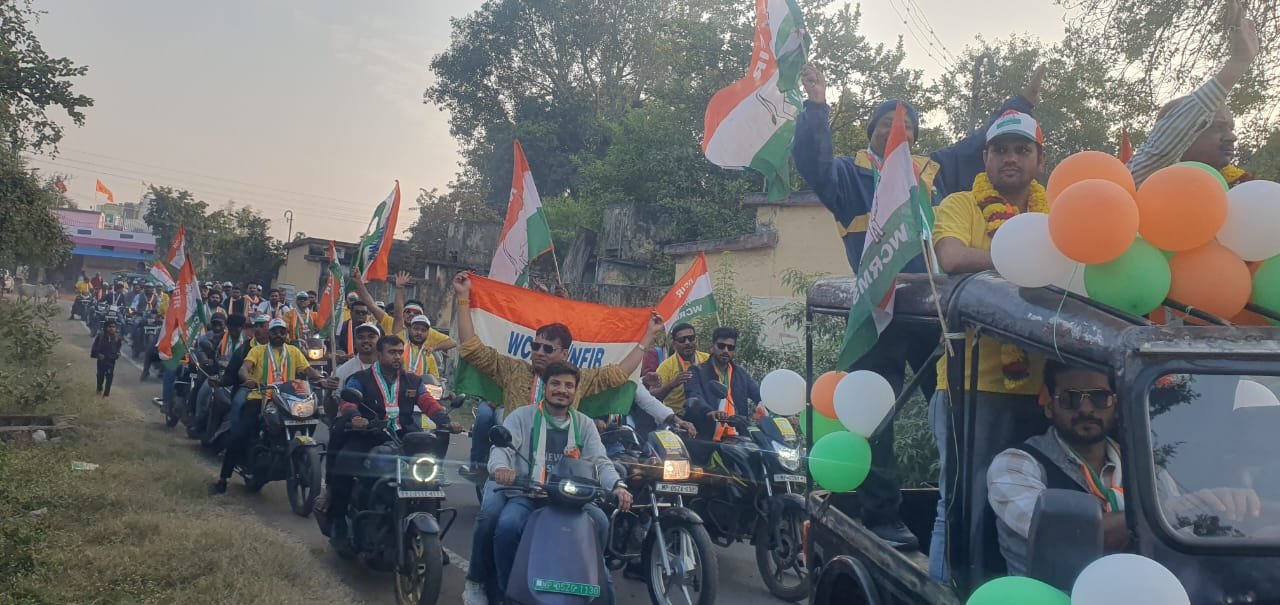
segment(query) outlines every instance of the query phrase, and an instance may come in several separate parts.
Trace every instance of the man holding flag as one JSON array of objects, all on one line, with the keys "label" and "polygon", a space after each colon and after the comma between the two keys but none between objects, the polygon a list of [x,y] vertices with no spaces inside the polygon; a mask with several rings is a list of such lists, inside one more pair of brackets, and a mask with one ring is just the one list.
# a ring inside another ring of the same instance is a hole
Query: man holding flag
[{"label": "man holding flag", "polygon": [[[881,103],[870,117],[866,132],[869,147],[852,157],[834,157],[825,79],[813,64],[806,65],[801,77],[808,99],[798,120],[792,153],[798,171],[835,218],[850,265],[861,284],[876,282],[861,294],[862,314],[851,313],[841,365],[854,370],[869,370],[883,375],[900,395],[905,382],[905,365],[922,374],[919,384],[923,393],[933,393],[935,377],[926,363],[941,336],[935,328],[891,323],[893,277],[900,272],[921,273],[928,271],[923,256],[929,238],[923,235],[933,220],[929,206],[950,191],[968,188],[975,174],[981,171],[984,127],[954,145],[923,157],[909,155],[919,129],[917,109],[904,101],[890,100]],[[893,447],[894,433],[890,424],[873,444],[873,468],[860,490],[866,526],[896,548],[918,548],[918,541],[901,520],[898,509],[901,502]],[[1023,95],[1008,99],[997,114],[1009,109],[1030,112],[1039,99],[1043,70],[1036,71]],[[892,267],[871,262],[878,254],[865,254],[866,250],[894,242]],[[904,239],[885,237],[888,224],[909,227]],[[899,208],[914,215],[909,221],[894,220]],[[902,160],[891,166],[891,158]]]}]

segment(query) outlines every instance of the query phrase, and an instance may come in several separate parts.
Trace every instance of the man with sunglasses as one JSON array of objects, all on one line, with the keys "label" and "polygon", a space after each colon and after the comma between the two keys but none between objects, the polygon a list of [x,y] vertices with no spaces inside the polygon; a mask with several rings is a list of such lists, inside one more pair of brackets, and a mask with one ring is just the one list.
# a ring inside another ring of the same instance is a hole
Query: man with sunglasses
[{"label": "man with sunglasses", "polygon": [[708,362],[711,354],[697,350],[697,336],[695,328],[688,322],[675,325],[671,332],[675,353],[662,362],[657,368],[656,375],[658,387],[651,389],[651,393],[678,414],[683,415],[686,399],[685,386],[692,377],[692,367]]},{"label": "man with sunglasses", "polygon": [[[746,368],[739,366],[735,361],[737,341],[740,333],[732,327],[719,327],[712,333],[713,347],[708,361],[692,367],[690,379],[686,384],[686,417],[693,422],[699,435],[716,443],[738,434],[730,422],[735,416],[750,420],[753,416],[756,406],[761,400],[758,383]],[[720,397],[715,394],[720,390],[728,391],[725,397]],[[715,389],[711,383],[719,383],[724,389]]]},{"label": "man with sunglasses", "polygon": [[[1044,378],[1049,400],[1042,413],[1053,423],[1045,434],[1032,437],[996,456],[987,472],[988,501],[996,514],[1000,549],[1006,560],[1008,575],[1026,575],[1029,557],[1028,540],[1034,509],[1040,495],[1047,489],[1076,490],[1095,496],[1102,511],[1103,546],[1106,552],[1121,552],[1129,546],[1129,530],[1125,521],[1121,445],[1109,437],[1119,420],[1117,399],[1111,378],[1106,374],[1051,361],[1046,363]],[[1157,481],[1159,495],[1165,510],[1188,512],[1191,519],[1199,513],[1223,516],[1234,520],[1261,515],[1261,504],[1254,490],[1231,488],[1213,488],[1182,495],[1166,472],[1159,471]]]}]

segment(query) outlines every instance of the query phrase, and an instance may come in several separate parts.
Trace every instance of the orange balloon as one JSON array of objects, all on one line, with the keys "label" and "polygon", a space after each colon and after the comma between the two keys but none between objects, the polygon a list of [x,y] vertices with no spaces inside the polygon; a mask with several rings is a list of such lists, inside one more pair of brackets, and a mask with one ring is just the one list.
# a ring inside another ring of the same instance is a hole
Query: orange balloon
[{"label": "orange balloon", "polygon": [[848,373],[832,371],[823,374],[815,380],[811,393],[811,401],[814,407],[821,415],[831,419],[837,419],[834,407],[834,392],[838,382]]},{"label": "orange balloon", "polygon": [[1134,179],[1124,163],[1115,157],[1101,151],[1083,151],[1067,157],[1055,167],[1046,184],[1047,203],[1052,207],[1060,194],[1068,187],[1083,180],[1100,179],[1112,182],[1120,186],[1131,195],[1136,195],[1137,189]]},{"label": "orange balloon", "polygon": [[1271,326],[1267,319],[1260,315],[1246,310],[1238,314],[1233,318],[1229,319],[1232,324],[1243,326]]},{"label": "orange balloon", "polygon": [[1099,264],[1114,260],[1124,254],[1135,241],[1138,229],[1139,215],[1132,196],[1119,185],[1103,179],[1088,179],[1073,184],[1061,193],[1049,213],[1049,231],[1054,244],[1068,258],[1086,264]]},{"label": "orange balloon", "polygon": [[1252,292],[1252,282],[1249,269],[1239,256],[1214,241],[1196,249],[1176,254],[1170,261],[1172,279],[1169,298],[1223,318],[1233,318],[1240,314],[1249,300]]},{"label": "orange balloon", "polygon": [[1225,222],[1228,205],[1226,192],[1217,178],[1203,169],[1188,165],[1175,165],[1157,171],[1139,187],[1136,200],[1140,216],[1139,231],[1143,238],[1160,249],[1177,252],[1190,250],[1203,246],[1213,240]]}]

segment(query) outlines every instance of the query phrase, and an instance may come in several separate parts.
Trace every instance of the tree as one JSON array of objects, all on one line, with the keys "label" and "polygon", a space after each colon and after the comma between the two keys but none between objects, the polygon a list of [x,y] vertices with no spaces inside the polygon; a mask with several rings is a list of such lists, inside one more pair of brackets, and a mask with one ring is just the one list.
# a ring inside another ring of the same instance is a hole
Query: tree
[{"label": "tree", "polygon": [[447,194],[441,194],[435,189],[430,190],[420,189],[417,198],[419,214],[409,229],[409,252],[406,269],[413,274],[422,274],[429,260],[443,260],[446,256],[446,243],[449,225],[458,221],[486,221],[499,222],[503,219],[486,205],[482,197],[477,194],[456,190]]},{"label": "tree", "polygon": [[25,150],[37,153],[54,150],[63,135],[63,129],[49,113],[59,107],[78,127],[84,124],[85,116],[82,110],[93,105],[93,99],[73,92],[71,79],[87,74],[87,67],[76,65],[68,58],[52,58],[44,50],[35,34],[30,28],[30,23],[38,18],[40,12],[32,8],[30,0],[12,0],[0,4],[0,124],[8,141],[8,150],[14,153]]},{"label": "tree", "polygon": [[[1103,53],[1082,46],[1070,37],[1060,44],[1048,46],[1025,36],[988,41],[979,36],[975,46],[968,47],[935,86],[935,93],[948,117],[946,132],[953,140],[964,136],[982,123],[1006,98],[1023,90],[1038,64],[1046,67],[1041,102],[1035,107],[1035,115],[1045,135],[1050,165],[1073,153],[1084,150],[1098,150],[1114,153],[1119,142],[1121,127],[1147,123],[1155,109],[1146,83],[1117,75],[1112,69],[1113,61]],[[973,69],[976,61],[981,61],[983,67],[978,85],[977,104],[973,104]]]},{"label": "tree", "polygon": [[205,231],[205,218],[208,206],[205,202],[196,200],[190,192],[169,187],[151,185],[147,195],[150,199],[150,205],[143,218],[157,239],[157,252],[162,254],[169,249],[180,227],[186,226],[186,246],[190,257],[200,258],[201,254],[208,251],[203,238]]},{"label": "tree", "polygon": [[70,243],[52,209],[57,207],[58,197],[44,187],[17,156],[6,152],[0,152],[0,234],[0,267],[12,269],[22,265],[49,268],[61,265],[69,258]]},{"label": "tree", "polygon": [[[1214,1],[1185,2],[1174,0],[1058,0],[1075,17],[1068,23],[1067,38],[1095,50],[1099,55],[1111,58],[1112,69],[1134,75],[1151,84],[1154,98],[1167,100],[1186,94],[1217,70],[1228,55],[1228,25],[1223,18],[1223,3]],[[1253,2],[1245,9],[1256,25],[1261,52],[1253,63],[1253,70],[1233,89],[1230,104],[1243,128],[1245,142],[1254,147],[1280,123],[1280,116],[1269,109],[1280,103],[1280,27],[1275,2]]]},{"label": "tree", "polygon": [[205,239],[208,243],[208,265],[203,270],[211,279],[262,284],[269,284],[275,279],[278,268],[283,261],[283,244],[269,235],[270,221],[248,207],[229,207],[216,211],[205,218]]}]

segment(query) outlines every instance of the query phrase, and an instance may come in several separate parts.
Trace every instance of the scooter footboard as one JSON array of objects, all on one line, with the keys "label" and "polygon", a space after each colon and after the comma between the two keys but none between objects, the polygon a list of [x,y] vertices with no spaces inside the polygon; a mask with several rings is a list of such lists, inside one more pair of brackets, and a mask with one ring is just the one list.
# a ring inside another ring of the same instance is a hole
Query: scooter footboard
[{"label": "scooter footboard", "polygon": [[534,511],[527,521],[508,581],[507,597],[515,602],[530,605],[581,605],[604,602],[606,587],[605,568],[593,525],[589,516],[586,512],[545,507]]}]

